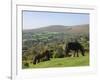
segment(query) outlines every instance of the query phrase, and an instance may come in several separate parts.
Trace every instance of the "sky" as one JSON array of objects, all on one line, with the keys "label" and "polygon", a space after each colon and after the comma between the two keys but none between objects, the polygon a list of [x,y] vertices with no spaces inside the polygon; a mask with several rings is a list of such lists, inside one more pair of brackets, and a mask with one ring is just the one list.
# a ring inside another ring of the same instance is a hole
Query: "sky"
[{"label": "sky", "polygon": [[35,11],[23,11],[22,15],[23,17],[23,29],[34,29],[42,27],[46,27],[50,25],[60,25],[69,26],[78,25],[85,24],[89,24],[89,14],[87,13],[66,13],[62,12],[64,13],[56,12],[45,12],[41,11],[43,12]]}]

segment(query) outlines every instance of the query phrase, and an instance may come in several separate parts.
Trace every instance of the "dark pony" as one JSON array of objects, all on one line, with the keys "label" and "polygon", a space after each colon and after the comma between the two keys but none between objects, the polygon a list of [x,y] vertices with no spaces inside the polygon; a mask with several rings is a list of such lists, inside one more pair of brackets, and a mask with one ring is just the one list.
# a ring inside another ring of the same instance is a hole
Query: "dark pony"
[{"label": "dark pony", "polygon": [[71,50],[74,51],[74,57],[75,57],[77,53],[77,57],[79,57],[78,51],[80,51],[83,57],[84,56],[85,56],[84,52],[85,53],[84,47],[78,42],[68,42],[70,43],[66,44],[65,51],[67,57],[71,56],[69,53]]},{"label": "dark pony", "polygon": [[40,53],[36,54],[33,58],[33,64],[39,63],[41,61],[46,61],[50,60],[51,55],[51,51],[47,50],[41,54]]}]

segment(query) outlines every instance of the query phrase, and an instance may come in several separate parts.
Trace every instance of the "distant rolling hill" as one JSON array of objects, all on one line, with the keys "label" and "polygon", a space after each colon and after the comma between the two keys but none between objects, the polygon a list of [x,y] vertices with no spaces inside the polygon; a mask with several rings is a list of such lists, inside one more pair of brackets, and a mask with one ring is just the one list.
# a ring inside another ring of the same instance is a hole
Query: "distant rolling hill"
[{"label": "distant rolling hill", "polygon": [[30,33],[43,32],[47,31],[48,32],[62,32],[75,33],[89,33],[89,24],[85,24],[83,25],[79,25],[71,26],[57,25],[52,25],[41,28],[35,29],[31,29],[23,30],[23,33]]},{"label": "distant rolling hill", "polygon": [[23,45],[25,45],[29,47],[30,47],[36,42],[40,41],[44,42],[48,41],[51,42],[49,41],[62,40],[68,40],[72,38],[74,38],[80,35],[84,35],[82,34],[87,35],[89,34],[89,24],[85,24],[83,25],[70,26],[58,25],[52,25],[41,28],[35,29],[23,30],[23,37],[22,35],[23,41]]},{"label": "distant rolling hill", "polygon": [[72,26],[70,30],[68,31],[71,33],[89,33],[89,24],[84,24],[86,25],[80,25]]}]

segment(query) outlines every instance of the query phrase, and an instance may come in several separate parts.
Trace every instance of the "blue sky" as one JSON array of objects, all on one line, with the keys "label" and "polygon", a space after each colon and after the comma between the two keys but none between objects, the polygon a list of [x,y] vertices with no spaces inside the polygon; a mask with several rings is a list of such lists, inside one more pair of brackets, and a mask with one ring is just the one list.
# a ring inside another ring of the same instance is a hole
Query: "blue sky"
[{"label": "blue sky", "polygon": [[23,29],[34,29],[42,27],[45,27],[51,25],[62,25],[69,26],[76,25],[85,24],[89,24],[89,14],[84,13],[86,14],[79,13],[63,13],[49,12],[40,12],[36,11],[38,12],[34,11],[23,11],[23,15],[22,13],[23,17]]}]

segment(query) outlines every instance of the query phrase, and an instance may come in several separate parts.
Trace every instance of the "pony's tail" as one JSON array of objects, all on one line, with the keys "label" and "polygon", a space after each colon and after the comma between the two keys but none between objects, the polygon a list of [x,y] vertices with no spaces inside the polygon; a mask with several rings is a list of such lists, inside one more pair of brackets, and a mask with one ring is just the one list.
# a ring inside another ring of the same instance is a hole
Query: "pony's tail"
[{"label": "pony's tail", "polygon": [[34,57],[33,62],[33,64],[36,64],[36,57]]},{"label": "pony's tail", "polygon": [[83,46],[82,45],[80,49],[82,56],[85,56],[85,50]]}]

